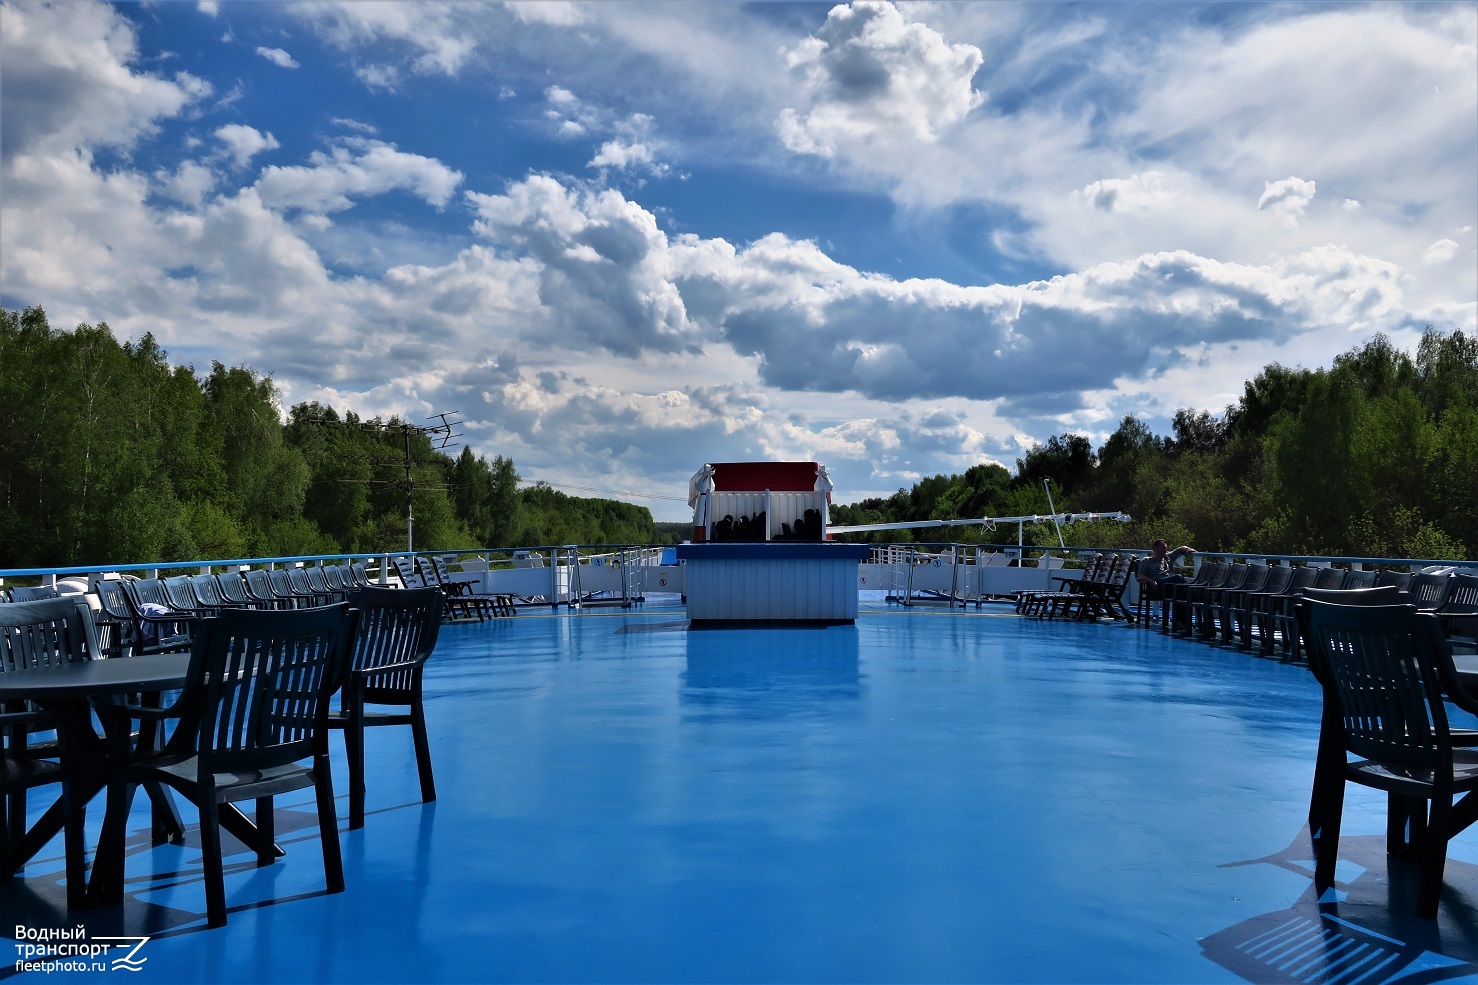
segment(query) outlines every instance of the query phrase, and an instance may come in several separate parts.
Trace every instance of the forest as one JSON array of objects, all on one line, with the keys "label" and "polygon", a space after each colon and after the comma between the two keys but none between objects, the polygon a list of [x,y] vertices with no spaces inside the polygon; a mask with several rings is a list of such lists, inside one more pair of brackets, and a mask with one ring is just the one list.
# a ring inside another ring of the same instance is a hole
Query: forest
[{"label": "forest", "polygon": [[613,500],[570,497],[540,482],[522,488],[512,459],[478,457],[465,445],[452,457],[400,420],[367,420],[314,403],[296,404],[283,415],[273,381],[246,368],[213,364],[207,374],[172,364],[151,336],[119,343],[105,323],[54,330],[40,308],[0,312],[0,529],[0,568],[372,552],[406,548],[406,460],[412,463],[409,480],[417,550],[564,544],[676,542],[672,531],[659,531],[648,509]]},{"label": "forest", "polygon": [[[1043,479],[1048,479],[1057,511],[1127,511],[1135,523],[1074,525],[1062,531],[1068,546],[1145,547],[1158,536],[1199,550],[1431,559],[1478,559],[1478,338],[1427,329],[1414,355],[1398,350],[1381,334],[1337,357],[1329,369],[1308,370],[1271,364],[1244,385],[1241,397],[1221,413],[1183,408],[1174,415],[1171,435],[1157,435],[1133,416],[1126,416],[1100,447],[1076,432],[1053,436],[1017,460],[1015,474],[997,464],[977,464],[962,475],[932,476],[892,495],[830,510],[835,525],[1049,513]],[[947,538],[958,541],[1015,542],[1015,525],[1008,532],[951,527]],[[1027,526],[1027,542],[1055,545],[1058,531],[1050,525]],[[916,539],[915,534],[851,535],[856,539]]]},{"label": "forest", "polygon": [[[408,421],[359,418],[352,411],[303,402],[283,411],[271,377],[214,362],[207,374],[173,364],[151,336],[119,342],[105,323],[54,330],[39,307],[0,316],[0,568],[371,552],[404,549],[408,462],[416,549],[442,550],[563,544],[674,543],[686,525],[654,523],[648,509],[613,500],[569,496],[543,483],[522,484],[511,458],[442,451]],[[1428,330],[1412,355],[1378,335],[1317,371],[1268,365],[1221,414],[1185,408],[1175,414],[1170,435],[1158,435],[1129,415],[1099,448],[1078,432],[1054,435],[1016,461],[1016,471],[983,462],[958,475],[929,477],[890,496],[831,507],[832,525],[1049,513],[1043,480],[1049,478],[1057,511],[1128,511],[1134,524],[1071,525],[1062,532],[1068,546],[1144,546],[1157,536],[1206,550],[1436,559],[1478,559],[1478,337]],[[855,539],[1014,542],[1016,532],[962,526],[940,531],[850,535]],[[1051,525],[1028,525],[1030,543],[1057,543]]]}]

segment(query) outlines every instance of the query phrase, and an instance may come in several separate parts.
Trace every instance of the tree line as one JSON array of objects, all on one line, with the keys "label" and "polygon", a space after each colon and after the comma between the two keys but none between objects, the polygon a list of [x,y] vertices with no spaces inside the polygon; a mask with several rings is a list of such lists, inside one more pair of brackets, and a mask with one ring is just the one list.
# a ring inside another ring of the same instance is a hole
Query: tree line
[{"label": "tree line", "polygon": [[[439,550],[577,543],[675,543],[688,525],[654,523],[648,509],[613,500],[568,496],[543,483],[524,486],[510,457],[444,453],[400,419],[366,419],[309,401],[283,412],[271,377],[214,362],[206,375],[171,363],[151,335],[119,343],[105,323],[53,330],[39,307],[0,314],[0,568],[393,551],[405,548],[406,460],[417,549]],[[1157,536],[1205,550],[1430,558],[1478,559],[1478,338],[1428,329],[1411,355],[1380,335],[1336,358],[1329,370],[1266,366],[1222,414],[1182,408],[1165,436],[1127,415],[1099,448],[1078,432],[1054,435],[1017,460],[1015,473],[996,463],[979,463],[959,475],[929,477],[890,496],[831,506],[832,525],[1050,513],[1042,480],[1050,479],[1056,511],[1128,511],[1135,523],[1066,527],[1068,546],[1144,546]],[[1016,532],[952,526],[937,536],[950,541],[1012,542]],[[849,538],[902,541],[932,538],[928,531],[896,531]],[[1056,544],[1056,529],[1042,524],[1024,530],[1029,544]]]},{"label": "tree line", "polygon": [[216,362],[201,376],[192,367],[174,366],[151,335],[119,343],[105,323],[55,330],[39,307],[0,312],[0,559],[0,568],[392,551],[406,547],[407,459],[415,547],[426,550],[578,543],[652,543],[676,539],[656,527],[648,509],[613,500],[570,497],[540,482],[522,489],[512,459],[479,457],[466,447],[454,458],[398,419],[367,419],[312,402],[293,405],[284,417],[272,378]]},{"label": "tree line", "polygon": [[[1329,369],[1309,370],[1270,364],[1244,386],[1242,396],[1220,414],[1184,408],[1175,414],[1170,435],[1158,435],[1130,414],[1099,448],[1081,433],[1056,434],[1017,459],[1015,475],[998,464],[979,464],[958,475],[935,475],[891,496],[831,508],[834,525],[1049,513],[1043,480],[1048,478],[1058,512],[1129,512],[1135,523],[1068,527],[1063,536],[1069,546],[1144,546],[1157,537],[1214,551],[1435,559],[1478,559],[1478,337],[1427,329],[1413,354],[1400,351],[1382,334],[1337,357]],[[956,526],[940,537],[955,541],[1015,542],[1014,524],[1009,533]],[[1030,543],[1056,544],[1057,532],[1051,525],[1028,526],[1024,534]],[[922,540],[922,531],[851,536],[856,539]]]}]

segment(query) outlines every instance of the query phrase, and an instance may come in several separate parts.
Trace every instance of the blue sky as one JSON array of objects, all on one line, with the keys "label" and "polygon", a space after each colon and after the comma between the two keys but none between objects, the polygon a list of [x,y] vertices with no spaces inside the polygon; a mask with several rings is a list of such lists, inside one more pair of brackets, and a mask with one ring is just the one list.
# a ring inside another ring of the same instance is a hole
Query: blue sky
[{"label": "blue sky", "polygon": [[[1478,5],[1136,4],[294,3],[6,3],[0,6],[0,293],[5,307],[41,304],[56,325],[106,321],[123,337],[153,332],[176,362],[246,364],[274,377],[287,405],[311,398],[366,415],[460,413],[476,453],[511,455],[527,480],[681,499],[688,475],[706,460],[815,459],[828,465],[843,502],[993,459],[1009,466],[1033,442],[1072,429],[1101,442],[1129,412],[1163,432],[1178,407],[1221,411],[1267,362],[1317,367],[1381,330],[1409,347],[1425,325],[1478,332]],[[633,497],[664,520],[684,518],[680,502]]]}]

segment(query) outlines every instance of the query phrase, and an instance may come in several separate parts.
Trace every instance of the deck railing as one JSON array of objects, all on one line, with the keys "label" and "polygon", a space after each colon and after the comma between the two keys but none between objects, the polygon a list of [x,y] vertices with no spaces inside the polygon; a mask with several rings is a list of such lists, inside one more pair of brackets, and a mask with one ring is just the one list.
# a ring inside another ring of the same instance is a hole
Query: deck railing
[{"label": "deck railing", "polygon": [[[483,588],[551,606],[630,605],[643,601],[647,593],[682,593],[682,570],[666,547],[641,544],[599,544],[493,548],[420,552],[446,558],[454,568],[483,578]],[[858,588],[882,590],[909,604],[918,601],[946,601],[952,605],[978,604],[1018,587],[1046,588],[1055,569],[1080,566],[1101,549],[942,542],[873,544],[872,555],[863,566]],[[152,578],[174,573],[209,573],[234,570],[364,562],[373,580],[384,583],[394,580],[391,553],[340,553],[323,555],[188,560],[0,569],[0,588],[39,583],[86,591],[100,578],[130,574]],[[1255,552],[1200,552],[1191,559],[1194,567],[1209,559],[1300,566],[1391,569],[1416,572],[1433,568],[1478,571],[1478,561],[1376,557],[1268,554]],[[1148,556],[1149,550],[1114,548],[1102,550],[1139,557]]]}]

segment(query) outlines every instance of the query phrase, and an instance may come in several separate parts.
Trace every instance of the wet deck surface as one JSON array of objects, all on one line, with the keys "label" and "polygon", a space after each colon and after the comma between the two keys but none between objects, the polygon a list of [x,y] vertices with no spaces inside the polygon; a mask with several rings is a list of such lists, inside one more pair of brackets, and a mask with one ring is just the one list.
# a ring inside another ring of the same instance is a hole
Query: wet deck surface
[{"label": "wet deck surface", "polygon": [[[484,624],[446,626],[427,674],[428,710],[439,802],[420,804],[408,729],[371,731],[367,826],[342,834],[348,891],[326,896],[310,792],[280,798],[277,825],[287,856],[263,870],[228,837],[228,928],[206,931],[197,836],[181,847],[149,848],[144,796],[135,802],[125,907],[77,914],[64,910],[59,838],[17,879],[0,886],[1,929],[87,926],[88,935],[150,934],[136,982],[990,982],[1445,981],[1478,978],[1478,842],[1470,831],[1452,844],[1441,917],[1434,923],[1411,918],[1415,874],[1384,856],[1384,798],[1356,787],[1348,794],[1340,874],[1345,901],[1322,918],[1312,896],[1305,823],[1320,697],[1306,669],[1117,625],[1039,622],[1009,613],[871,607],[853,627],[689,629],[680,609],[651,606],[562,615],[539,609]],[[341,759],[334,764],[345,818]],[[67,978],[118,979],[112,971]]]}]

